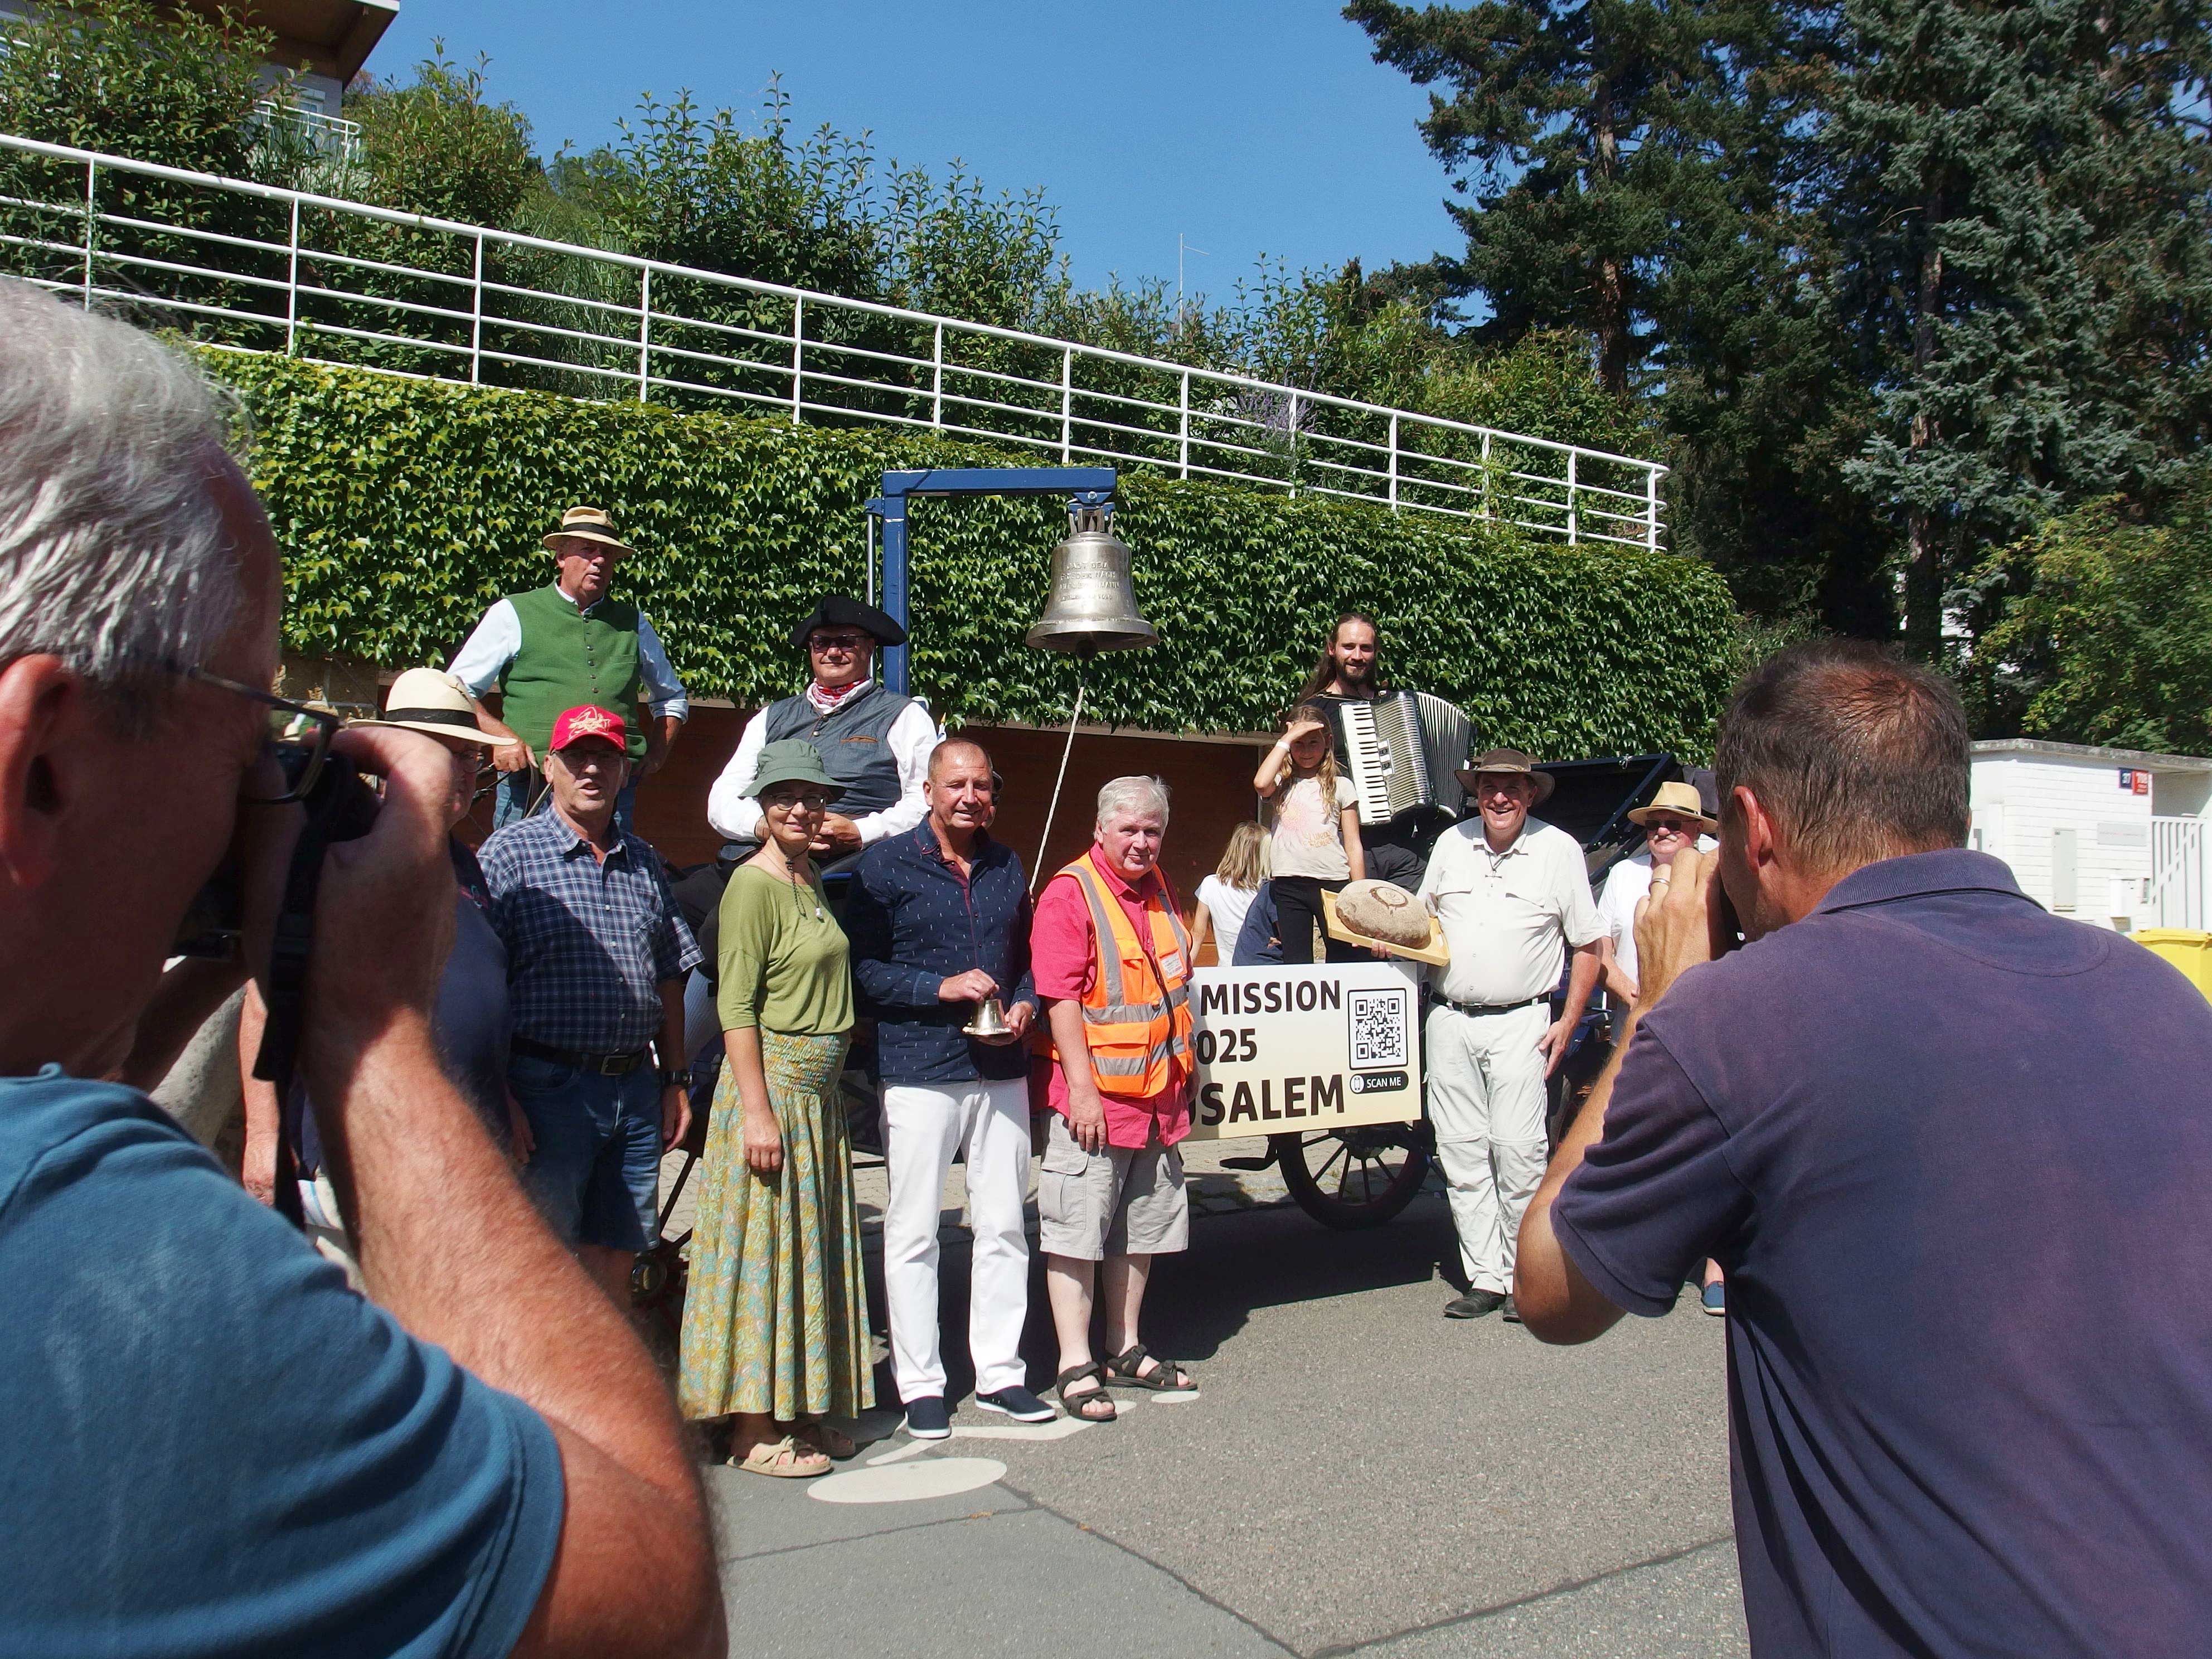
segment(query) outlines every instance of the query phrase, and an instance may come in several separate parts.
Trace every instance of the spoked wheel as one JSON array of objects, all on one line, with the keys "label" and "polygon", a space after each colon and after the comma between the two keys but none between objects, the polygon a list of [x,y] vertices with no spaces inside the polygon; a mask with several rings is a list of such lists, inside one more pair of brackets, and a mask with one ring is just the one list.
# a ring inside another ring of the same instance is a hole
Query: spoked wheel
[{"label": "spoked wheel", "polygon": [[1271,1137],[1270,1145],[1291,1195],[1308,1214],[1327,1225],[1344,1231],[1382,1225],[1402,1212],[1419,1190],[1431,1162],[1428,1126],[1418,1122],[1376,1125],[1332,1132],[1303,1133]]}]

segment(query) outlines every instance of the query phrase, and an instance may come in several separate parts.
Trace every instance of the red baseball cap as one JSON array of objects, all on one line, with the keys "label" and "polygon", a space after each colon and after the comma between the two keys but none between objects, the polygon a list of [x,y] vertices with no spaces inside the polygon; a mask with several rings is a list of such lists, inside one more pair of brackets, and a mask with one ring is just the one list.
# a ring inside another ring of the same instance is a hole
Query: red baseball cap
[{"label": "red baseball cap", "polygon": [[597,739],[620,750],[626,747],[626,726],[622,715],[598,706],[587,705],[570,708],[558,716],[552,731],[550,747],[556,752],[575,743]]}]

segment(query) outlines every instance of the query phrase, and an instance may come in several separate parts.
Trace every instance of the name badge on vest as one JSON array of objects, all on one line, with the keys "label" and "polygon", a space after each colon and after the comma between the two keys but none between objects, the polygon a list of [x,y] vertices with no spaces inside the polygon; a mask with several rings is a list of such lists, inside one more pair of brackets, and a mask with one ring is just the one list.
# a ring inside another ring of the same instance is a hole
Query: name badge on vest
[{"label": "name badge on vest", "polygon": [[1180,951],[1171,951],[1161,956],[1159,963],[1160,970],[1164,978],[1173,979],[1183,977],[1186,971],[1184,959]]}]

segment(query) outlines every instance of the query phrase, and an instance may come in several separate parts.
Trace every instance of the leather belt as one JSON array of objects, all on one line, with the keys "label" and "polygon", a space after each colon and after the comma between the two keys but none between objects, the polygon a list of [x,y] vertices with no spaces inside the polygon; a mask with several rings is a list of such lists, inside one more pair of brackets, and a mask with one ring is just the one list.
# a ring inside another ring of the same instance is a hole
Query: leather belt
[{"label": "leather belt", "polygon": [[1443,999],[1447,1006],[1458,1012],[1467,1015],[1482,1015],[1515,1012],[1551,1001],[1552,994],[1547,992],[1520,1001],[1500,1005],[1470,1005]]},{"label": "leather belt", "polygon": [[651,1051],[647,1048],[623,1053],[595,1053],[571,1050],[515,1035],[510,1038],[511,1048],[516,1053],[551,1061],[602,1076],[623,1076],[648,1061]]}]

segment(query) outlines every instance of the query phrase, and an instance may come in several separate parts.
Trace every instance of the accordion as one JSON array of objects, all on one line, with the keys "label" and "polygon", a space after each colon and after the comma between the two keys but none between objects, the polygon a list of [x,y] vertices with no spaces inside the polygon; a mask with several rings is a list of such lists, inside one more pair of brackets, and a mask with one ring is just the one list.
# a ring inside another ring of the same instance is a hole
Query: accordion
[{"label": "accordion", "polygon": [[1455,774],[1468,756],[1471,722],[1457,708],[1441,698],[1419,692],[1395,690],[1371,701],[1335,703],[1348,775],[1356,790],[1358,815],[1362,824],[1383,825],[1403,813],[1421,807],[1440,808],[1455,817],[1462,812],[1467,797]]}]

